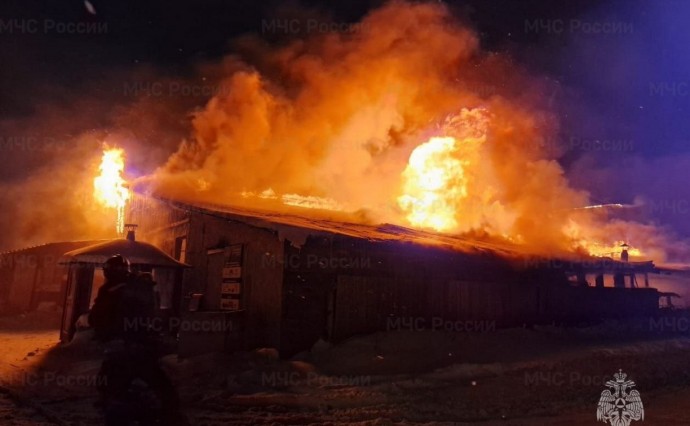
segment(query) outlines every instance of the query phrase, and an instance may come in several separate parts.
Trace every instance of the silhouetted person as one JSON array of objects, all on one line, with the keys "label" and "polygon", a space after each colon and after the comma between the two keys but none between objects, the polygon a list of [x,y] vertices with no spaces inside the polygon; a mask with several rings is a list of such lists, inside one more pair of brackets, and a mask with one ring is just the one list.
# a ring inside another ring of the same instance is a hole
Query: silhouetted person
[{"label": "silhouetted person", "polygon": [[163,423],[171,425],[178,424],[183,417],[179,413],[179,402],[176,390],[158,363],[157,323],[155,319],[155,297],[153,288],[155,284],[150,274],[136,274],[131,272],[129,263],[122,255],[115,255],[106,261],[103,267],[105,282],[99,291],[89,316],[89,323],[94,327],[94,338],[105,343],[105,359],[99,373],[98,389],[101,396],[101,404],[105,413],[107,426],[126,425],[135,422],[142,425]]},{"label": "silhouetted person", "polygon": [[125,312],[129,287],[132,280],[129,263],[122,255],[115,255],[106,261],[103,267],[105,282],[99,290],[93,306],[89,314],[89,323],[94,329],[94,338],[101,341],[106,342],[116,339],[123,338],[126,331],[126,327],[129,323],[125,321],[126,314],[131,316],[134,312]]}]

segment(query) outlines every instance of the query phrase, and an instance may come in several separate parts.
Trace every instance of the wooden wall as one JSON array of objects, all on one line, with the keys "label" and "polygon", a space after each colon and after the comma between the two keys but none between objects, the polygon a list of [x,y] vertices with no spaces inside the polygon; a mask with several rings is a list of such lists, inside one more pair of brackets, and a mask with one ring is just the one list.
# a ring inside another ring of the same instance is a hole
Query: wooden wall
[{"label": "wooden wall", "polygon": [[[333,235],[308,238],[305,246],[293,251],[294,258],[286,259],[286,271],[283,328],[284,347],[294,346],[287,352],[291,353],[308,348],[322,335],[336,341],[355,335],[404,328],[430,328],[438,330],[445,327],[457,331],[478,331],[500,327],[553,322],[572,324],[615,317],[654,315],[658,306],[658,292],[653,289],[600,289],[592,287],[575,287],[570,284],[562,269],[524,268],[487,253],[464,254],[435,248],[415,246],[403,243],[371,242]],[[337,259],[357,259],[360,263],[348,266]]]},{"label": "wooden wall", "polygon": [[[203,346],[204,352],[212,349],[198,343],[204,340],[215,342],[210,346],[216,350],[253,348],[264,346],[279,347],[281,318],[283,269],[282,264],[273,261],[283,257],[283,246],[274,231],[229,219],[221,214],[208,213],[196,208],[184,208],[179,205],[139,195],[131,205],[127,220],[139,225],[138,238],[157,245],[174,257],[180,238],[186,238],[184,261],[193,267],[184,271],[182,282],[180,314],[183,322],[192,323],[206,321],[210,318],[225,318],[220,306],[220,289],[222,269],[225,263],[224,252],[228,247],[242,245],[242,276],[241,313],[229,315],[235,323],[230,342],[226,337],[208,333],[205,339],[199,336],[189,336],[183,351],[190,354]],[[198,313],[190,312],[188,308],[190,294],[203,294]],[[243,333],[236,333],[240,327]]]},{"label": "wooden wall", "polygon": [[314,232],[298,247],[287,240],[281,241],[275,229],[249,224],[233,216],[196,209],[182,210],[163,205],[155,208],[139,207],[140,212],[152,212],[138,221],[147,235],[154,235],[157,245],[173,250],[176,238],[187,237],[185,261],[195,267],[185,271],[183,293],[205,293],[201,308],[206,314],[219,312],[220,276],[224,262],[224,249],[240,244],[243,248],[242,271],[242,311],[232,317],[242,323],[240,337],[228,348],[227,336],[209,336],[202,340],[231,349],[277,346],[284,357],[308,349],[320,338],[336,341],[358,334],[389,330],[402,324],[436,328],[439,322],[490,328],[556,321],[568,322],[622,315],[654,313],[658,304],[658,293],[652,289],[603,289],[571,287],[563,271],[540,267],[526,268],[487,252],[460,253],[435,247],[425,247],[402,242],[377,242],[322,232]]},{"label": "wooden wall", "polygon": [[516,277],[508,263],[491,255],[480,253],[466,254],[396,242],[374,242],[330,234],[310,237],[300,249],[287,249],[284,301],[283,330],[283,346],[289,354],[308,348],[321,336],[336,341],[353,335],[389,329],[395,321],[417,319],[430,325],[433,317],[446,320],[477,319],[481,320],[501,318],[511,302],[508,294],[509,282]]},{"label": "wooden wall", "polygon": [[283,247],[275,232],[218,217],[197,213],[191,216],[188,246],[188,263],[197,266],[190,271],[185,281],[185,292],[210,294],[201,309],[212,310],[219,310],[219,300],[216,296],[220,294],[219,267],[222,268],[222,260],[214,259],[213,250],[241,244],[243,252],[241,308],[245,313],[245,346],[250,348],[264,346],[278,347],[280,342],[283,266],[271,261],[274,257],[281,258],[283,254]]},{"label": "wooden wall", "polygon": [[30,311],[35,309],[42,303],[46,302],[53,303],[58,310],[62,305],[64,299],[68,268],[57,263],[64,253],[93,244],[92,240],[81,242],[65,242],[51,243],[3,254],[0,254],[0,272],[2,276],[0,294],[0,313],[13,313]]}]

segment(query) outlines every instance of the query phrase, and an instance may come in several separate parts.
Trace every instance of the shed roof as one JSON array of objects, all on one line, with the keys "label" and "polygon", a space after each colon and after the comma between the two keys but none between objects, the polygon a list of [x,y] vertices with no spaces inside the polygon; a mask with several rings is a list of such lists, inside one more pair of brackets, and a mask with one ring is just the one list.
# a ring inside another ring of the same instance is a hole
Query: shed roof
[{"label": "shed roof", "polygon": [[144,265],[153,267],[170,268],[188,267],[189,266],[178,261],[153,245],[145,242],[137,241],[132,241],[128,239],[116,239],[85,247],[65,253],[59,261],[62,264],[72,264],[77,263],[101,265],[108,259],[116,254],[120,254],[128,259],[131,265]]},{"label": "shed roof", "polygon": [[434,247],[452,251],[470,254],[488,254],[521,261],[535,258],[566,259],[570,262],[588,262],[615,261],[580,253],[563,251],[537,255],[519,244],[486,235],[477,236],[469,235],[456,235],[411,228],[388,223],[376,224],[356,222],[354,216],[335,212],[325,212],[314,211],[312,217],[300,214],[303,209],[292,208],[284,212],[280,212],[220,204],[174,200],[154,196],[153,198],[173,208],[208,215],[272,230],[280,234],[280,238],[286,238],[297,245],[302,245],[308,236],[334,234],[376,242],[393,242],[414,244],[419,246]]}]

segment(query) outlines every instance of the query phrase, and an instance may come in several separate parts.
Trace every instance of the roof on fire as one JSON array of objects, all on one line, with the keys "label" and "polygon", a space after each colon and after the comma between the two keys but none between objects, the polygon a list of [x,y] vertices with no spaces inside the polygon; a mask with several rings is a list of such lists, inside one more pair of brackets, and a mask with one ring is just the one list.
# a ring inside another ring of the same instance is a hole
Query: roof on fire
[{"label": "roof on fire", "polygon": [[[252,226],[274,230],[283,238],[290,240],[293,244],[301,245],[309,235],[332,234],[379,242],[400,242],[433,247],[470,254],[487,254],[513,259],[566,259],[569,264],[575,265],[582,264],[589,269],[596,268],[596,261],[607,269],[611,269],[611,265],[623,263],[612,259],[565,252],[535,255],[519,245],[508,241],[487,236],[454,235],[425,230],[414,229],[392,224],[375,224],[355,222],[351,216],[349,222],[347,215],[326,214],[321,217],[316,213],[313,218],[298,214],[301,209],[294,208],[286,212],[281,212],[209,203],[182,201],[151,197],[173,208],[217,217],[227,220],[241,222]],[[644,262],[644,269],[655,268],[651,262]]]},{"label": "roof on fire", "polygon": [[560,259],[567,264],[568,269],[585,271],[591,273],[597,272],[608,273],[623,272],[621,273],[661,272],[652,261],[638,262],[623,262],[607,257],[598,257],[574,253],[562,252],[536,255],[529,252],[519,245],[508,241],[484,236],[453,235],[430,231],[410,228],[392,224],[376,224],[359,223],[337,214],[309,217],[297,213],[301,210],[295,208],[286,212],[279,212],[219,204],[173,200],[154,197],[154,199],[165,203],[173,208],[209,215],[276,231],[281,236],[300,246],[309,235],[332,234],[379,242],[400,242],[433,247],[465,253],[497,255],[502,257],[514,259],[535,259],[532,263],[552,259]]}]

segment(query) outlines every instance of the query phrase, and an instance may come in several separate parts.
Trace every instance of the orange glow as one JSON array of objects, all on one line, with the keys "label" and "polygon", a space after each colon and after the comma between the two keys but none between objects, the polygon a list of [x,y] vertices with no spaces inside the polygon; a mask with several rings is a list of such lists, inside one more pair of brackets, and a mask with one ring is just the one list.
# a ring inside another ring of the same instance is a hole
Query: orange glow
[{"label": "orange glow", "polygon": [[620,253],[619,240],[626,240],[643,249],[644,255],[662,259],[667,242],[654,226],[612,218],[615,205],[595,206],[582,185],[573,186],[558,159],[565,146],[553,100],[558,100],[563,88],[546,78],[532,76],[511,57],[482,51],[480,37],[453,16],[443,3],[394,1],[370,12],[361,24],[369,30],[354,34],[314,34],[306,39],[270,48],[259,43],[248,43],[261,47],[247,56],[261,59],[255,64],[247,63],[228,74],[221,82],[223,89],[195,114],[190,137],[147,181],[164,198],[254,207],[281,213],[304,207],[304,216],[320,217],[316,210],[339,211],[337,217],[370,224],[386,223],[453,234],[502,239],[523,247],[523,251],[549,255],[586,250],[591,254]]},{"label": "orange glow", "polygon": [[99,167],[100,173],[94,180],[94,196],[99,203],[108,208],[113,208],[117,210],[117,218],[116,229],[118,233],[124,232],[124,211],[126,204],[130,197],[129,189],[125,186],[126,182],[122,176],[124,169],[124,150],[117,148],[113,149],[106,149],[103,153],[101,163]]},{"label": "orange glow", "polygon": [[282,202],[287,205],[308,208],[325,210],[338,211],[342,210],[342,207],[333,199],[314,196],[305,196],[297,194],[286,194],[281,197]]},{"label": "orange glow", "polygon": [[457,226],[455,206],[456,199],[467,196],[466,184],[463,180],[463,162],[453,156],[457,152],[456,140],[452,137],[433,137],[427,142],[415,148],[410,157],[408,165],[402,176],[404,182],[403,186],[404,194],[398,197],[398,204],[407,214],[406,219],[414,226],[432,228],[438,231],[451,230]]},{"label": "orange glow", "polygon": [[[624,241],[618,241],[606,243],[584,241],[584,240],[579,243],[591,255],[599,257],[609,257],[620,260],[622,250],[621,245]],[[631,258],[642,258],[643,254],[641,250],[636,248],[630,247],[628,249],[628,253]]]},{"label": "orange glow", "polygon": [[[623,240],[604,240],[601,236],[587,235],[588,234],[594,234],[593,229],[581,225],[572,220],[568,224],[564,229],[564,234],[572,240],[574,248],[579,248],[584,250],[590,255],[600,257],[610,257],[616,259],[620,259],[622,248]],[[647,255],[641,249],[633,247],[628,247],[628,253],[631,258],[636,258],[640,259]]]},{"label": "orange glow", "polygon": [[484,108],[474,109],[463,109],[458,113],[446,119],[441,130],[446,135],[434,137],[414,148],[401,175],[400,194],[396,198],[398,207],[404,212],[404,220],[413,227],[428,228],[444,232],[465,232],[489,226],[493,234],[509,237],[515,234],[510,228],[513,220],[503,204],[496,197],[497,192],[491,174],[486,171],[492,167],[485,161],[486,153],[486,137],[491,114]]},{"label": "orange glow", "polygon": [[334,199],[314,196],[306,196],[298,194],[284,194],[279,197],[271,187],[257,194],[249,191],[244,191],[240,193],[241,197],[246,199],[254,197],[269,200],[280,200],[285,205],[304,208],[336,211],[340,211],[344,210],[342,206],[338,204]]}]

